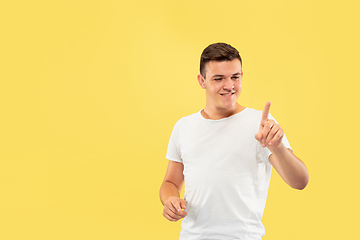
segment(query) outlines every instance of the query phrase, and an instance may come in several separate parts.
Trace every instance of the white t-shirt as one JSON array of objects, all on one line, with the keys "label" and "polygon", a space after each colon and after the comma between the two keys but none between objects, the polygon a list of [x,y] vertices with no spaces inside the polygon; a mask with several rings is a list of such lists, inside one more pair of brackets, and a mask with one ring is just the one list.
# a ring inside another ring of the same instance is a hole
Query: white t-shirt
[{"label": "white t-shirt", "polygon": [[[272,168],[268,158],[271,153],[267,148],[263,148],[254,137],[259,129],[262,112],[246,107],[244,110],[229,117],[217,120],[205,119],[200,112],[181,118],[175,125],[171,135],[167,151],[166,158],[170,160],[183,163],[184,167],[185,189],[185,197],[188,215],[182,221],[180,239],[185,240],[199,239],[214,240],[238,239],[257,240],[264,236],[265,230],[261,220],[265,206]],[[291,148],[285,135],[282,140],[286,148]],[[273,119],[270,114],[269,119]]]}]

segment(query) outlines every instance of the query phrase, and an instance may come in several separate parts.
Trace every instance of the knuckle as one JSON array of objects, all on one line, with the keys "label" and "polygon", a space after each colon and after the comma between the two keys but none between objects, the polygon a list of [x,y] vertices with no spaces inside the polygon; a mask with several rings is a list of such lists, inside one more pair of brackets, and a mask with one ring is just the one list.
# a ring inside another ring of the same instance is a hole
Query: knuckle
[{"label": "knuckle", "polygon": [[164,204],[164,209],[167,208],[169,208],[171,205],[171,203],[167,202]]},{"label": "knuckle", "polygon": [[164,210],[163,212],[163,216],[166,217],[167,217],[168,213],[167,215],[167,211]]}]

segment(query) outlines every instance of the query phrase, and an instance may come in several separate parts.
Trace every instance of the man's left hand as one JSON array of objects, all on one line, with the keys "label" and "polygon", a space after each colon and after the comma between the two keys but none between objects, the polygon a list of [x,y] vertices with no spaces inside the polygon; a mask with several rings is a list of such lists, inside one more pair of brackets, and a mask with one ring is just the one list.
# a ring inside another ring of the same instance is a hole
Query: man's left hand
[{"label": "man's left hand", "polygon": [[280,125],[275,122],[274,120],[270,119],[268,119],[269,111],[271,103],[267,102],[264,109],[262,113],[262,117],[260,123],[259,130],[255,137],[263,147],[268,147],[269,151],[275,150],[281,146],[282,144],[282,139],[284,135],[284,132]]}]

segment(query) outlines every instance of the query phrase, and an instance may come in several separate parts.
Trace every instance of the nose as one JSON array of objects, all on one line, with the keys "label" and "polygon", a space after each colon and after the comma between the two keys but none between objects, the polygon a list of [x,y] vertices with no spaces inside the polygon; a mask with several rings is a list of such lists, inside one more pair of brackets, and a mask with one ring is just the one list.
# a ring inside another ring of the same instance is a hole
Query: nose
[{"label": "nose", "polygon": [[234,87],[233,80],[232,82],[231,78],[226,78],[224,82],[223,89],[226,90],[232,90]]}]

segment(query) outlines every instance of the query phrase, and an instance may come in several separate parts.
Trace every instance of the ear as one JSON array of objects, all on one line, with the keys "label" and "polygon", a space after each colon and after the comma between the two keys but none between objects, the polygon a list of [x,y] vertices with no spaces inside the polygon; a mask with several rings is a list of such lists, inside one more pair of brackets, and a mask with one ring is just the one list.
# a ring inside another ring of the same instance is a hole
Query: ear
[{"label": "ear", "polygon": [[197,79],[199,83],[199,85],[202,87],[200,88],[206,89],[205,84],[205,80],[201,74],[199,74],[197,75]]}]

